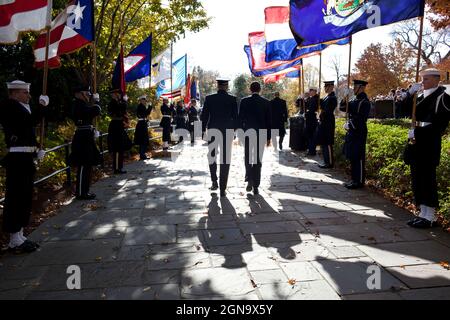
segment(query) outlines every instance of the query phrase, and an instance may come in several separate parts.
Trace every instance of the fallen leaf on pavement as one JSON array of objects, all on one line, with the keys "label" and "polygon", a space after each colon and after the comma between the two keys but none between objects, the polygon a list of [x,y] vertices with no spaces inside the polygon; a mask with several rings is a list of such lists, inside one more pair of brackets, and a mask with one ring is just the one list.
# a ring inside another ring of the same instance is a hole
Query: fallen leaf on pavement
[{"label": "fallen leaf on pavement", "polygon": [[450,270],[450,266],[448,262],[440,262],[440,265],[444,268],[448,270]]},{"label": "fallen leaf on pavement", "polygon": [[143,289],[143,292],[147,292],[147,291],[151,290],[151,287],[147,287]]},{"label": "fallen leaf on pavement", "polygon": [[253,287],[253,288],[257,288],[257,287],[256,283],[252,280],[251,279],[251,283]]},{"label": "fallen leaf on pavement", "polygon": [[293,286],[298,282],[294,279],[289,279],[288,282],[288,283]]}]

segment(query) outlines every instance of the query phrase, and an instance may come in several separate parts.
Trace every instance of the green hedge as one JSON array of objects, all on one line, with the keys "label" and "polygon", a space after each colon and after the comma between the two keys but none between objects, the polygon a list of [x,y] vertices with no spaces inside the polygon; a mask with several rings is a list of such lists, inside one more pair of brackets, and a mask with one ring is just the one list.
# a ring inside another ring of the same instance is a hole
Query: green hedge
[{"label": "green hedge", "polygon": [[[386,191],[394,197],[398,197],[406,201],[413,201],[413,195],[410,180],[410,170],[409,166],[405,165],[402,159],[403,150],[406,142],[407,134],[410,122],[406,120],[369,120],[368,125],[367,156],[366,166],[368,179],[373,180],[376,186]],[[440,165],[437,170],[438,188],[440,207],[439,211],[445,220],[450,221],[450,128],[443,137],[442,150]],[[344,119],[338,119],[336,126],[336,158],[338,166],[347,168],[348,164],[341,152],[344,140],[345,130],[343,129]]]}]

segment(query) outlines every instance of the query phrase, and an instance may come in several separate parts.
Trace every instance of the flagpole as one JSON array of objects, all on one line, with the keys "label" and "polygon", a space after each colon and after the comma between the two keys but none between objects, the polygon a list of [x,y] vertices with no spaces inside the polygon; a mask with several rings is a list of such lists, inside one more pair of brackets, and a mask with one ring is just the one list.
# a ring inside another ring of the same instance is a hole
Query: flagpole
[{"label": "flagpole", "polygon": [[348,119],[349,105],[349,96],[351,79],[351,70],[352,52],[352,36],[350,36],[349,43],[349,54],[348,71],[347,88],[348,94],[346,100],[346,119]]},{"label": "flagpole", "polygon": [[172,95],[173,87],[173,42],[171,42],[171,55],[170,72],[170,101],[172,104],[172,99],[173,99]]},{"label": "flagpole", "polygon": [[302,87],[302,91],[301,89],[303,96],[305,93],[305,86],[304,71],[304,64],[303,66],[304,61],[302,61],[301,70],[301,74],[302,80],[301,78]]},{"label": "flagpole", "polygon": [[95,41],[93,41],[91,46],[92,50],[93,74],[92,73],[93,79],[92,78],[93,88],[93,94],[96,94],[97,92],[97,71],[96,73],[97,65],[97,61],[96,46]]},{"label": "flagpole", "polygon": [[[50,26],[47,26],[46,31],[46,41],[45,58],[44,67],[43,80],[43,84],[42,95],[47,95],[48,72],[49,67],[48,62],[49,49],[50,39],[50,34],[51,30]],[[40,143],[40,149],[43,149],[44,145],[44,141],[45,121],[45,117],[43,117],[41,122]]]},{"label": "flagpole", "polygon": [[[423,34],[424,22],[424,16],[421,16],[420,18],[419,16],[420,24],[419,38],[418,41],[419,41],[418,46],[418,52],[416,70],[416,83],[420,82],[419,81],[419,76],[421,59],[422,47]],[[413,99],[413,103],[412,118],[411,127],[413,130],[416,126],[416,118],[417,98],[417,93],[415,93]]]},{"label": "flagpole", "polygon": [[318,89],[319,101],[318,108],[319,114],[321,111],[320,99],[321,97],[321,92],[322,74],[322,51],[320,51],[319,56],[319,82]]}]

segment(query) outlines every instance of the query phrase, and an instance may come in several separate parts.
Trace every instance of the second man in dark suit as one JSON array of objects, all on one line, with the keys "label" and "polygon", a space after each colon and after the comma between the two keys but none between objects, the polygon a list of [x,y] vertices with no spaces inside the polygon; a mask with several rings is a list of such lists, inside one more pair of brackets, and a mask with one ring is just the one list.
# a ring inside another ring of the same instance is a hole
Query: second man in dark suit
[{"label": "second man in dark suit", "polygon": [[[270,101],[260,96],[261,87],[258,82],[253,82],[250,86],[251,96],[245,98],[241,101],[239,115],[239,119],[240,127],[245,131],[245,155],[246,177],[248,182],[247,189],[248,192],[252,190],[255,195],[259,194],[259,187],[261,180],[262,159],[264,151],[265,144],[270,145],[271,133],[271,122],[272,122]],[[252,138],[252,134],[256,135]]]},{"label": "second man in dark suit", "polygon": [[321,146],[322,151],[324,160],[324,163],[319,165],[320,168],[332,168],[334,165],[334,154],[333,149],[335,134],[335,119],[334,112],[337,106],[337,98],[334,91],[334,81],[324,81],[325,87],[325,91],[328,95],[323,99],[321,99],[321,111],[319,117],[319,124],[317,136],[317,144]]},{"label": "second man in dark suit", "polygon": [[280,98],[279,92],[275,92],[275,98],[271,102],[271,113],[272,119],[271,124],[271,128],[279,130],[279,149],[282,150],[283,141],[286,134],[285,124],[288,120],[288,111],[286,101]]}]

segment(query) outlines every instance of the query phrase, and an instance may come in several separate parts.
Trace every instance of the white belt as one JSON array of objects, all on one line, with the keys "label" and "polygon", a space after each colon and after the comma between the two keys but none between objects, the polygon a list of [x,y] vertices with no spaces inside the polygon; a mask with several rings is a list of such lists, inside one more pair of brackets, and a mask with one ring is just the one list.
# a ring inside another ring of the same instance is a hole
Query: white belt
[{"label": "white belt", "polygon": [[148,119],[144,118],[138,118],[138,121],[145,121]]},{"label": "white belt", "polygon": [[416,126],[419,127],[424,127],[428,126],[432,124],[431,122],[416,122]]},{"label": "white belt", "polygon": [[172,116],[168,115],[163,115],[163,117],[166,117],[170,118]]},{"label": "white belt", "polygon": [[37,147],[23,146],[21,147],[11,147],[9,150],[10,153],[33,153],[37,151]]}]

